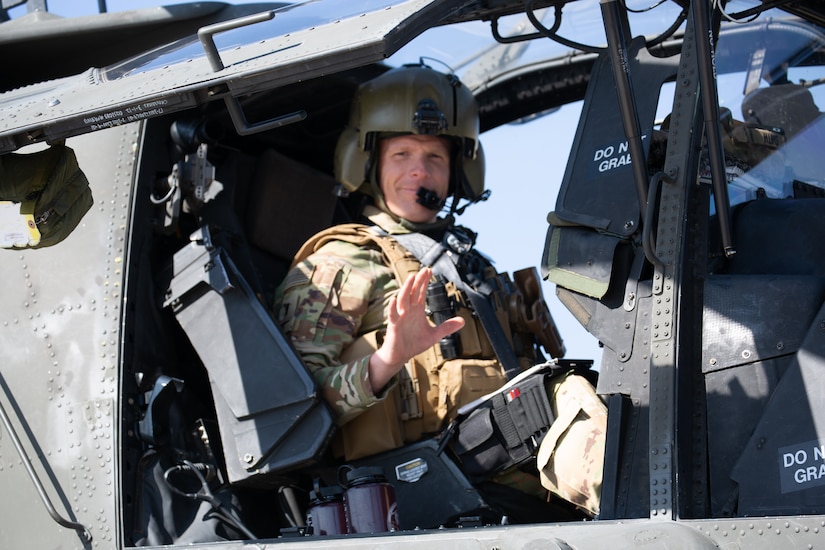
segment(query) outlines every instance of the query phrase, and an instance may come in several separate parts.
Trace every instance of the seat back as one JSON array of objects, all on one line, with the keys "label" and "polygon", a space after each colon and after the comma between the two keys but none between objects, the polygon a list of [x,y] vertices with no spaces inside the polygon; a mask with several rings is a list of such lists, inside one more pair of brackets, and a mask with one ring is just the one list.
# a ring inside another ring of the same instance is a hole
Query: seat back
[{"label": "seat back", "polygon": [[208,373],[218,421],[229,482],[259,487],[277,483],[279,474],[314,463],[330,442],[335,426],[333,414],[317,391],[314,381],[299,356],[226,253],[219,247],[213,247],[207,230],[203,227],[188,245],[174,255],[164,306],[172,310]]},{"label": "seat back", "polygon": [[337,198],[334,193],[335,182],[333,177],[272,150],[266,150],[259,157],[251,186],[244,219],[249,243],[281,260],[289,262],[303,243],[315,233],[330,226],[332,222]]}]

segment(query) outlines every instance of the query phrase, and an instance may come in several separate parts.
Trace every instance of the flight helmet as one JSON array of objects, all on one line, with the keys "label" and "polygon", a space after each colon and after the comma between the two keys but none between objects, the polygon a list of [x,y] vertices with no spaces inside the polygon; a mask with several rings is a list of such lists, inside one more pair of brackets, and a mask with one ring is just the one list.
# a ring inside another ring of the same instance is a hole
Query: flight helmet
[{"label": "flight helmet", "polygon": [[349,124],[338,139],[335,154],[335,176],[347,191],[359,190],[382,200],[376,172],[378,141],[382,138],[410,134],[446,136],[453,143],[451,165],[450,194],[453,198],[451,208],[454,212],[460,199],[465,199],[471,203],[486,198],[484,191],[484,155],[478,139],[479,129],[478,108],[472,93],[455,75],[441,73],[423,64],[414,64],[395,68],[361,85],[356,93],[351,107]]}]

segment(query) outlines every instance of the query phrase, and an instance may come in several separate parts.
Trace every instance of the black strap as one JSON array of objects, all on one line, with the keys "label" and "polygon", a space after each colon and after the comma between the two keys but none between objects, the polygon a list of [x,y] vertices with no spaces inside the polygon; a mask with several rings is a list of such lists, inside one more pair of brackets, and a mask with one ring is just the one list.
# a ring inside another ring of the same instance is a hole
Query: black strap
[{"label": "black strap", "polygon": [[[453,448],[465,468],[471,475],[483,478],[514,465],[520,465],[532,457],[554,421],[554,417],[545,385],[546,378],[552,375],[553,369],[544,368],[533,372],[528,376],[523,375],[486,399],[483,403],[468,414],[457,419],[457,425],[450,428],[457,433]],[[444,437],[450,437],[454,432],[450,431]]]},{"label": "black strap", "polygon": [[508,409],[507,402],[502,394],[498,394],[491,400],[492,408],[492,413],[498,427],[506,443],[508,449],[515,449],[521,446],[524,440],[519,435],[515,420]]},{"label": "black strap", "polygon": [[516,376],[521,370],[518,360],[491,305],[485,296],[468,285],[461,277],[453,260],[456,255],[450,251],[441,243],[421,233],[413,233],[389,235],[378,227],[374,227],[375,231],[391,237],[397,241],[418,259],[424,267],[431,267],[434,273],[443,277],[454,284],[466,294],[485,331],[498,360],[504,369],[508,380]]},{"label": "black strap", "polygon": [[505,392],[496,394],[491,401],[493,416],[506,444],[511,457],[518,462],[531,455],[535,450],[553,422],[554,418],[545,386],[546,373],[540,373],[526,378]]},{"label": "black strap", "polygon": [[521,369],[517,358],[489,302],[484,296],[467,285],[459,286],[466,293],[474,309],[484,328],[493,349],[506,374],[508,381],[518,375]]}]

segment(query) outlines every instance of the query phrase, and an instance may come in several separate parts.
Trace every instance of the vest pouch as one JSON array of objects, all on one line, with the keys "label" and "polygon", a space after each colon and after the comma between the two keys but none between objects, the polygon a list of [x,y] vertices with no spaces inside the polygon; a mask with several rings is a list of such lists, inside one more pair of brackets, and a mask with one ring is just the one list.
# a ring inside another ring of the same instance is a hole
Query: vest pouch
[{"label": "vest pouch", "polygon": [[[462,356],[467,357],[475,357],[482,356],[485,350],[482,346],[482,341],[486,339],[486,335],[482,326],[470,308],[466,307],[458,307],[457,315],[463,318],[465,322],[465,326],[457,333],[461,343]],[[487,348],[491,349],[488,343]]]},{"label": "vest pouch", "polygon": [[459,408],[476,400],[498,389],[508,381],[497,359],[466,359],[460,358],[444,362],[439,371],[438,376],[439,397],[437,413],[443,425],[455,418]]},{"label": "vest pouch", "polygon": [[[483,326],[462,292],[457,289],[454,282],[448,281],[445,286],[449,297],[453,302],[455,310],[455,315],[464,319],[465,325],[456,335],[460,342],[460,357],[493,357],[492,347],[487,343],[485,348],[483,344],[487,337]],[[439,364],[443,361],[443,357],[439,357]]]},{"label": "vest pouch", "polygon": [[[340,427],[333,440],[332,447],[334,454],[348,461],[401,447],[404,441],[400,418],[401,407],[399,386],[397,384],[388,390],[385,398],[375,403],[365,411]],[[345,349],[341,355],[341,361],[345,363],[372,354],[380,345],[380,335],[378,331],[373,331],[361,336]],[[398,376],[403,379],[407,370],[402,369]]]},{"label": "vest pouch", "polygon": [[482,402],[464,418],[459,420],[452,448],[468,476],[477,480],[487,479],[508,468],[521,465],[532,458],[540,442],[553,424],[554,418],[545,384],[547,377],[543,372],[506,386]]},{"label": "vest pouch", "polygon": [[364,412],[342,426],[336,435],[336,439],[333,443],[333,449],[338,454],[341,450],[345,460],[349,461],[401,447],[404,443],[398,409],[398,388],[396,387],[389,391],[384,399],[376,403]]},{"label": "vest pouch", "polygon": [[482,407],[475,410],[465,419],[460,424],[458,435],[453,443],[453,449],[462,465],[462,471],[472,479],[484,479],[512,465],[511,458],[501,434],[495,426],[492,415],[492,409],[488,407]]},{"label": "vest pouch", "polygon": [[553,399],[553,410],[557,418],[542,441],[537,456],[537,464],[542,485],[551,492],[593,516],[598,515],[603,474],[606,429],[607,425],[607,409],[591,384],[582,376],[572,374],[554,379],[551,388]]}]

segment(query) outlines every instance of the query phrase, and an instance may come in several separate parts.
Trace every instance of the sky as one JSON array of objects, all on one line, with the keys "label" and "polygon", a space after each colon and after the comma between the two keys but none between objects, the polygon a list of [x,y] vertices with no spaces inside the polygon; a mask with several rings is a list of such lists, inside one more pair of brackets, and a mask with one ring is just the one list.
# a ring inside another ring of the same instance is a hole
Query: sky
[{"label": "sky", "polygon": [[[526,124],[503,126],[482,134],[481,139],[486,155],[486,187],[492,191],[489,201],[471,206],[459,219],[459,223],[479,233],[477,248],[494,261],[499,272],[511,272],[528,267],[536,267],[539,271],[548,225],[546,221],[547,214],[553,210],[578,120],[581,104],[573,104]],[[599,366],[601,353],[598,343],[572,316],[556,297],[554,284],[543,282],[543,293],[566,346],[568,358],[593,360]],[[48,0],[49,12],[68,17],[98,13],[98,0]],[[106,8],[111,12],[181,3],[152,0],[106,0]],[[22,6],[11,13],[13,17],[26,12]],[[234,4],[256,3],[249,0],[233,0]]]}]

